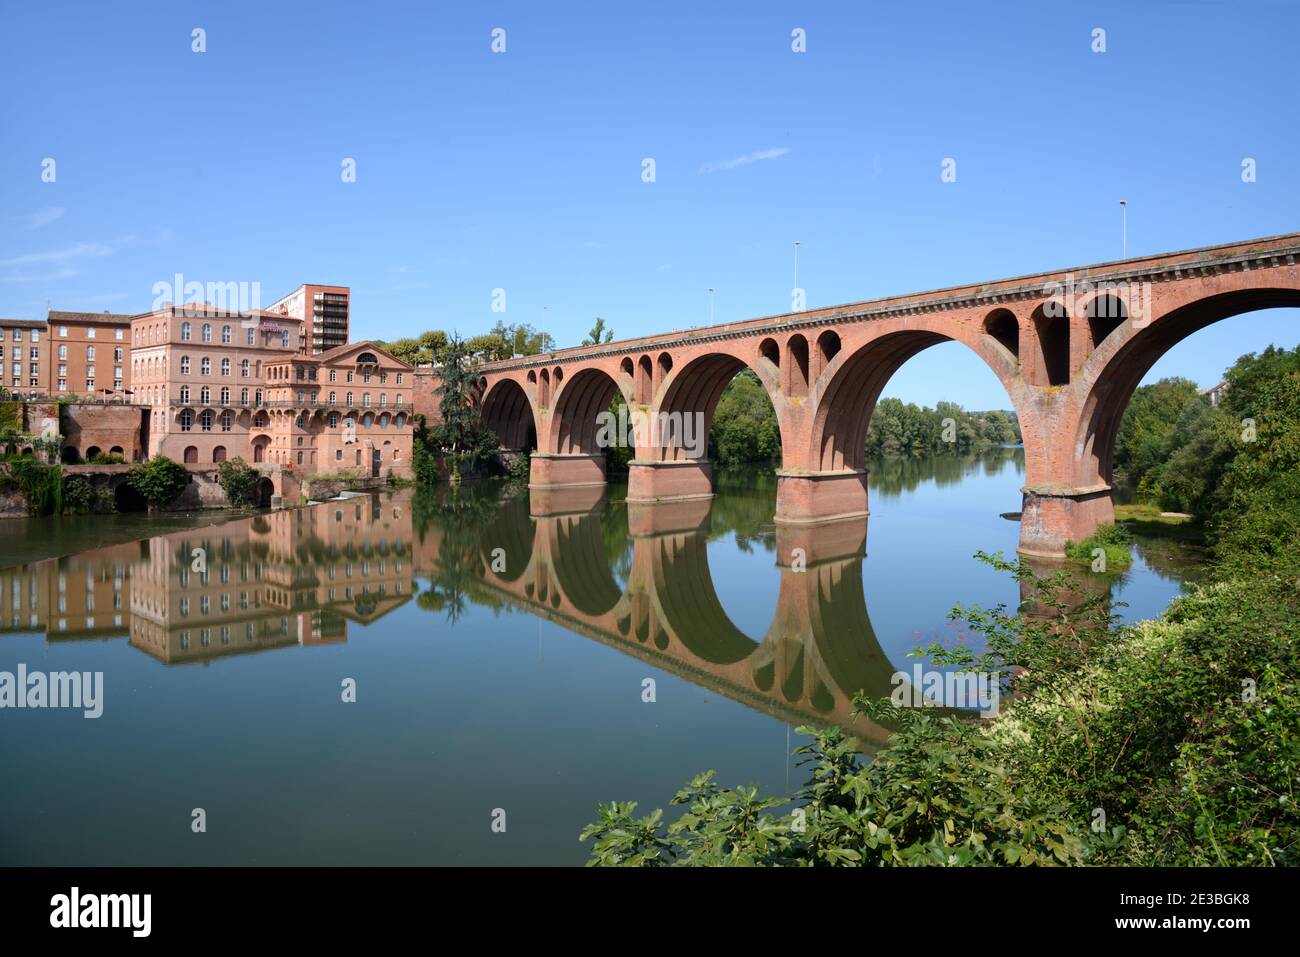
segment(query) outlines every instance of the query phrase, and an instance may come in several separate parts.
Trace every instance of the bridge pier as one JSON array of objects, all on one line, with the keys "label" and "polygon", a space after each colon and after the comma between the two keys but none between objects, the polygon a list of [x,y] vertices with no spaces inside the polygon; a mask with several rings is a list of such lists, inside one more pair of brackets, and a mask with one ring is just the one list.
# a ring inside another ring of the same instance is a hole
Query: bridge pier
[{"label": "bridge pier", "polygon": [[605,459],[603,451],[595,454],[579,453],[564,454],[535,452],[531,458],[529,488],[540,489],[567,486],[602,485],[606,482]]},{"label": "bridge pier", "polygon": [[859,517],[815,524],[777,524],[775,536],[778,567],[800,571],[822,563],[847,559],[862,559],[865,554],[869,520]]},{"label": "bridge pier", "polygon": [[1019,554],[1030,558],[1062,558],[1067,541],[1081,541],[1091,536],[1098,526],[1115,522],[1110,485],[1102,483],[1082,488],[1051,484],[1029,485],[1022,488],[1022,509]]},{"label": "bridge pier", "polygon": [[778,488],[775,520],[777,524],[802,525],[819,524],[865,518],[868,514],[867,472],[864,468],[815,472],[778,470]]},{"label": "bridge pier", "polygon": [[673,461],[634,460],[629,463],[629,484],[627,498],[628,503],[648,503],[666,501],[685,501],[711,498],[713,494],[710,462],[705,459],[693,459]]}]

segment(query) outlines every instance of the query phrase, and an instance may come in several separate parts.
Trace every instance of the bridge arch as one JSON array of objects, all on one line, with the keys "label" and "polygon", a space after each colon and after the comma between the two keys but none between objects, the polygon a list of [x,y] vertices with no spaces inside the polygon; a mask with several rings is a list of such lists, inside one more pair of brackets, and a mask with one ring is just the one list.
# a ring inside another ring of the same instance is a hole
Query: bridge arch
[{"label": "bridge arch", "polygon": [[482,400],[481,415],[483,425],[496,435],[503,449],[513,451],[526,451],[537,448],[536,414],[525,390],[516,380],[504,378],[490,385]]},{"label": "bridge arch", "polygon": [[778,427],[784,436],[785,430],[781,413],[782,405],[776,371],[761,362],[750,363],[737,351],[717,351],[698,356],[668,372],[652,408],[654,428],[646,444],[647,457],[655,461],[670,462],[702,461],[706,459],[708,438],[718,404],[726,388],[741,371],[748,369],[758,377],[777,415]]},{"label": "bridge arch", "polygon": [[601,428],[600,413],[607,411],[616,396],[621,395],[630,405],[631,399],[607,372],[597,367],[587,367],[558,383],[548,429],[545,451],[563,455],[601,455],[604,451],[598,442]]},{"label": "bridge arch", "polygon": [[1113,484],[1113,457],[1121,420],[1140,382],[1160,358],[1181,341],[1212,324],[1239,315],[1276,308],[1300,308],[1300,284],[1292,288],[1263,283],[1259,287],[1234,290],[1178,304],[1157,316],[1126,317],[1109,333],[1083,367],[1082,380],[1092,384],[1082,402],[1073,444],[1076,467],[1075,481],[1078,485]]}]

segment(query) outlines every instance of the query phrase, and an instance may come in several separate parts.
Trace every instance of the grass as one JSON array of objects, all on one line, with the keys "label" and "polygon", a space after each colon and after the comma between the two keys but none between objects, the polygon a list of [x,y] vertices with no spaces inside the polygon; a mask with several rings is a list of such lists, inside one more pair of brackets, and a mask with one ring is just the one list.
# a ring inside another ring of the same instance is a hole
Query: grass
[{"label": "grass", "polygon": [[1104,566],[1099,571],[1116,571],[1128,567],[1132,560],[1132,537],[1127,527],[1111,524],[1099,526],[1092,536],[1080,542],[1070,541],[1066,543],[1065,552],[1067,559],[1075,563],[1092,566],[1096,557],[1095,551],[1099,549],[1103,551],[1105,556]]},{"label": "grass", "polygon": [[1115,521],[1135,535],[1145,538],[1163,538],[1193,543],[1203,543],[1205,535],[1203,524],[1193,516],[1174,514],[1164,514],[1158,505],[1147,503],[1115,505]]}]

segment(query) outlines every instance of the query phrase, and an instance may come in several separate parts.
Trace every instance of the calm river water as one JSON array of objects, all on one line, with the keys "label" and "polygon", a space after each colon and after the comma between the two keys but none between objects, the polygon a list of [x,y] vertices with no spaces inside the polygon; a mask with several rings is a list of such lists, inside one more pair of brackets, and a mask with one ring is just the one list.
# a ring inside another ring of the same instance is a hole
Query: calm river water
[{"label": "calm river water", "polygon": [[[789,755],[800,723],[844,723],[872,750],[881,732],[851,715],[850,695],[860,688],[887,695],[893,670],[911,670],[913,647],[957,636],[946,615],[955,602],[1016,605],[1018,586],[970,557],[978,550],[1014,553],[1019,526],[1000,515],[1020,508],[1021,450],[995,449],[980,455],[873,463],[870,519],[789,539],[773,528],[775,481],[768,469],[721,475],[711,503],[629,508],[623,485],[542,497],[486,483],[453,496],[386,493],[191,528],[138,527],[152,538],[86,546],[66,530],[59,533],[80,549],[56,560],[30,561],[8,545],[43,533],[31,523],[0,529],[0,672],[103,672],[102,716],[88,720],[77,710],[0,709],[5,786],[0,792],[0,864],[580,864],[588,851],[576,838],[600,802],[616,799],[661,807],[692,774],[713,767],[724,784],[754,783],[780,794],[802,783]],[[1108,583],[1129,620],[1158,614],[1198,566],[1188,549],[1140,542],[1132,569]],[[806,571],[789,568],[793,548],[804,548]],[[200,808],[207,831],[191,826]]]}]

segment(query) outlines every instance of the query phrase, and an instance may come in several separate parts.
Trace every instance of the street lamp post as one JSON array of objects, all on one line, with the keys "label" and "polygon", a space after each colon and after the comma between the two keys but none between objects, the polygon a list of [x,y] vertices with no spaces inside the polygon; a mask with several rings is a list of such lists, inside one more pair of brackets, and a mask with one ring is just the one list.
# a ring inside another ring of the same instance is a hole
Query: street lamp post
[{"label": "street lamp post", "polygon": [[1123,254],[1122,258],[1127,258],[1127,201],[1123,199],[1119,201],[1122,212],[1122,246]]}]

